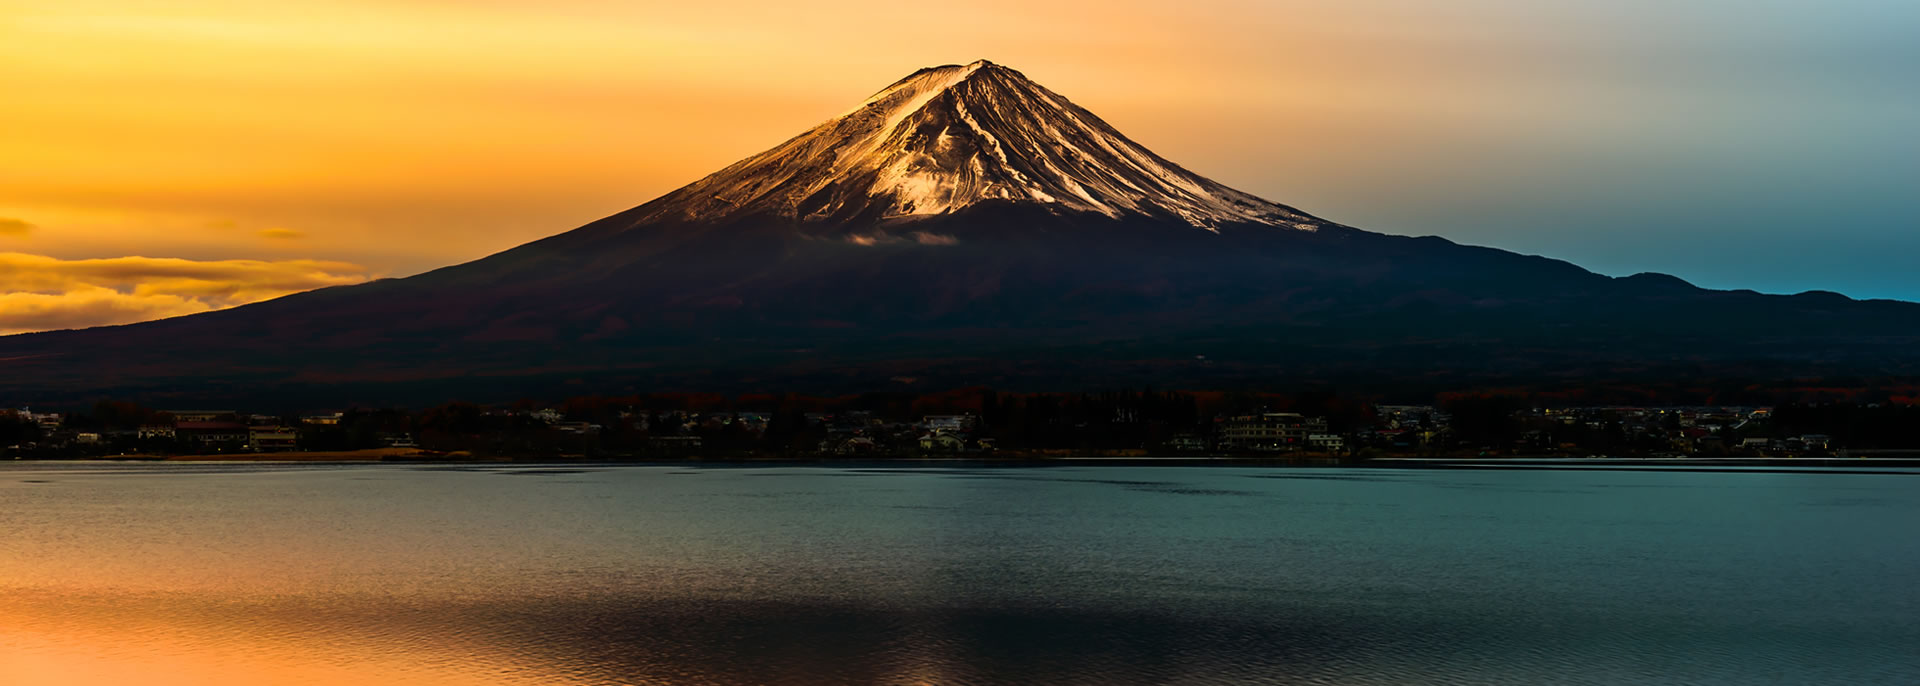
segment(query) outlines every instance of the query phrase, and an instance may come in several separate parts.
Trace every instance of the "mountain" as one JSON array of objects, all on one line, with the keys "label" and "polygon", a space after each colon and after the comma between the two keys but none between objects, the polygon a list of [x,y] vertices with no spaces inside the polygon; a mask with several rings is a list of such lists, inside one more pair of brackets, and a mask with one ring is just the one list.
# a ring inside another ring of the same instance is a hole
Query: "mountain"
[{"label": "mountain", "polygon": [[1096,116],[1005,67],[984,61],[923,69],[875,94],[859,107],[769,151],[750,157],[647,206],[634,221],[691,220],[713,222],[758,215],[844,225],[955,213],[990,202],[1018,203],[1110,217],[1176,218],[1200,228],[1247,222],[1312,229],[1318,221],[1299,212],[1226,187],[1187,171],[1131,141]]},{"label": "mountain", "polygon": [[0,397],[65,397],[114,392],[187,398],[310,397],[335,401],[503,400],[524,394],[673,390],[869,390],[911,385],[1077,388],[1151,384],[1222,387],[1268,384],[1332,384],[1399,389],[1651,379],[1724,380],[1920,376],[1920,305],[1813,293],[1787,297],[1701,289],[1666,275],[1609,278],[1557,260],[1354,229],[1226,187],[1156,155],[1094,115],[1009,68],[983,61],[920,70],[799,136],[631,210],[482,259],[408,278],[314,291],[233,309],[141,324],[0,338]]}]

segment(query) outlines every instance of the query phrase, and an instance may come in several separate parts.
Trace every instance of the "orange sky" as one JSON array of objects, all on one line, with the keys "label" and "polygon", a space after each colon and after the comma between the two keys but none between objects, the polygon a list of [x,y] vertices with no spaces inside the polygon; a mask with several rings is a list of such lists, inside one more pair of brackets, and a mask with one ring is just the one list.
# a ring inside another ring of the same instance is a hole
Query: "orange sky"
[{"label": "orange sky", "polygon": [[[1719,15],[1728,2],[1533,3],[1516,0],[1306,2],[1282,0],[902,3],[876,0],[826,3],[377,0],[312,1],[0,0],[0,160],[0,253],[67,259],[140,257],[263,261],[277,280],[328,263],[313,285],[420,271],[481,256],[628,208],[794,135],[921,66],[989,59],[1011,66],[1101,115],[1155,151],[1227,184],[1343,222],[1396,233],[1434,233],[1581,260],[1581,242],[1564,245],[1517,227],[1605,209],[1664,186],[1639,181],[1651,164],[1698,176],[1699,158],[1752,166],[1745,140],[1802,128],[1803,119],[1736,121],[1715,118],[1781,97],[1729,83],[1715,64],[1794,49],[1795,19],[1770,0],[1733,20]],[[0,332],[138,319],[223,306],[274,290],[240,286],[246,297],[135,289],[139,275],[111,284],[0,293]],[[120,306],[89,315],[58,311],[69,293],[122,294]],[[1794,179],[1756,179],[1735,191],[1758,192]],[[1608,262],[1610,244],[1591,244],[1601,267],[1638,271]],[[1784,159],[1807,159],[1797,143],[1776,152]],[[1889,114],[1911,100],[1889,95]],[[1473,233],[1496,223],[1510,233]]]}]

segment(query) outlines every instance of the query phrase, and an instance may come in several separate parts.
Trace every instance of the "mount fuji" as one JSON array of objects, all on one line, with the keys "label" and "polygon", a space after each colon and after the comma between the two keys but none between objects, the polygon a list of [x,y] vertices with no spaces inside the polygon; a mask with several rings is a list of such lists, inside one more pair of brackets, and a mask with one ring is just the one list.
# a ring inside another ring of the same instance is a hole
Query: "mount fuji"
[{"label": "mount fuji", "polygon": [[1574,383],[1619,379],[1763,379],[1920,376],[1920,305],[1817,292],[1788,296],[1701,289],[1664,274],[1606,277],[1559,260],[1351,228],[1224,186],[1152,153],[1093,114],[1003,65],[981,62],[921,69],[796,137],[638,207],[483,259],[414,276],[310,292],[232,309],[140,324],[0,337],[0,395],[51,398],[120,393],[213,399],[302,396],[336,402],[464,398],[495,401],[535,393],[658,390],[870,390],[910,385],[1077,388],[1151,384],[1220,387],[1294,382],[1436,389],[1471,384]]}]

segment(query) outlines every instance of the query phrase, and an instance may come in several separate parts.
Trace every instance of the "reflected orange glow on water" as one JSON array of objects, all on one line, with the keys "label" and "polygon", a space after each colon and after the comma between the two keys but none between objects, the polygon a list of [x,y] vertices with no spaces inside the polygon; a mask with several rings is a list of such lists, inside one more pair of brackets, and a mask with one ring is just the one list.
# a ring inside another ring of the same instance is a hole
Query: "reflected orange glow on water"
[{"label": "reflected orange glow on water", "polygon": [[197,651],[193,654],[167,654],[158,648],[130,653],[124,644],[108,639],[99,643],[80,642],[70,637],[47,637],[0,630],[0,680],[16,685],[65,684],[73,686],[143,684],[150,686],[257,686],[263,684],[308,684],[316,686],[353,686],[402,682],[398,675],[405,674],[404,682],[437,686],[476,686],[503,683],[500,678],[483,678],[444,673],[422,674],[418,668],[395,669],[391,661],[368,656],[354,659],[351,666],[328,663],[304,656],[219,654]]},{"label": "reflected orange glow on water", "polygon": [[1527,686],[1581,676],[1590,683],[1915,683],[1919,597],[1905,580],[1920,551],[1877,526],[1920,509],[1909,475],[1373,470],[1274,471],[1227,468],[975,468],[305,465],[0,465],[0,686],[696,684],[1339,684],[1357,686],[1457,683]]},{"label": "reflected orange glow on water", "polygon": [[463,686],[567,683],[565,676],[501,660],[484,647],[427,636],[386,636],[372,626],[344,627],[327,622],[299,622],[271,607],[238,602],[216,602],[206,606],[176,599],[115,599],[15,592],[0,603],[0,682],[11,686],[98,685],[193,686],[257,686],[265,684],[305,684],[315,686],[350,686],[403,683],[430,686]]}]

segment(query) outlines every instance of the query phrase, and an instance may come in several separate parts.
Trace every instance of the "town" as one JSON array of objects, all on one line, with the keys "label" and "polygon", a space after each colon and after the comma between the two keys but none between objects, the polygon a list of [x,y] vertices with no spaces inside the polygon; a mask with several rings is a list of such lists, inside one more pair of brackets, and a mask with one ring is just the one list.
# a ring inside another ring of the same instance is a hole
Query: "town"
[{"label": "town", "polygon": [[1919,444],[1920,406],[1897,403],[1779,405],[1774,407],[1534,407],[1518,396],[1466,395],[1426,405],[1374,404],[1322,393],[1296,396],[1141,391],[1078,394],[1009,394],[969,391],[934,395],[874,394],[832,400],[797,396],[726,397],[682,394],[614,398],[586,396],[547,406],[526,400],[506,407],[453,403],[422,410],[354,409],[264,415],[237,409],[160,409],[107,400],[80,411],[0,410],[0,459],[289,457],[293,454],[384,459],[681,459],[960,456],[1007,458],[1213,456],[1300,460],[1354,461],[1382,457],[1837,457],[1908,453]]}]

